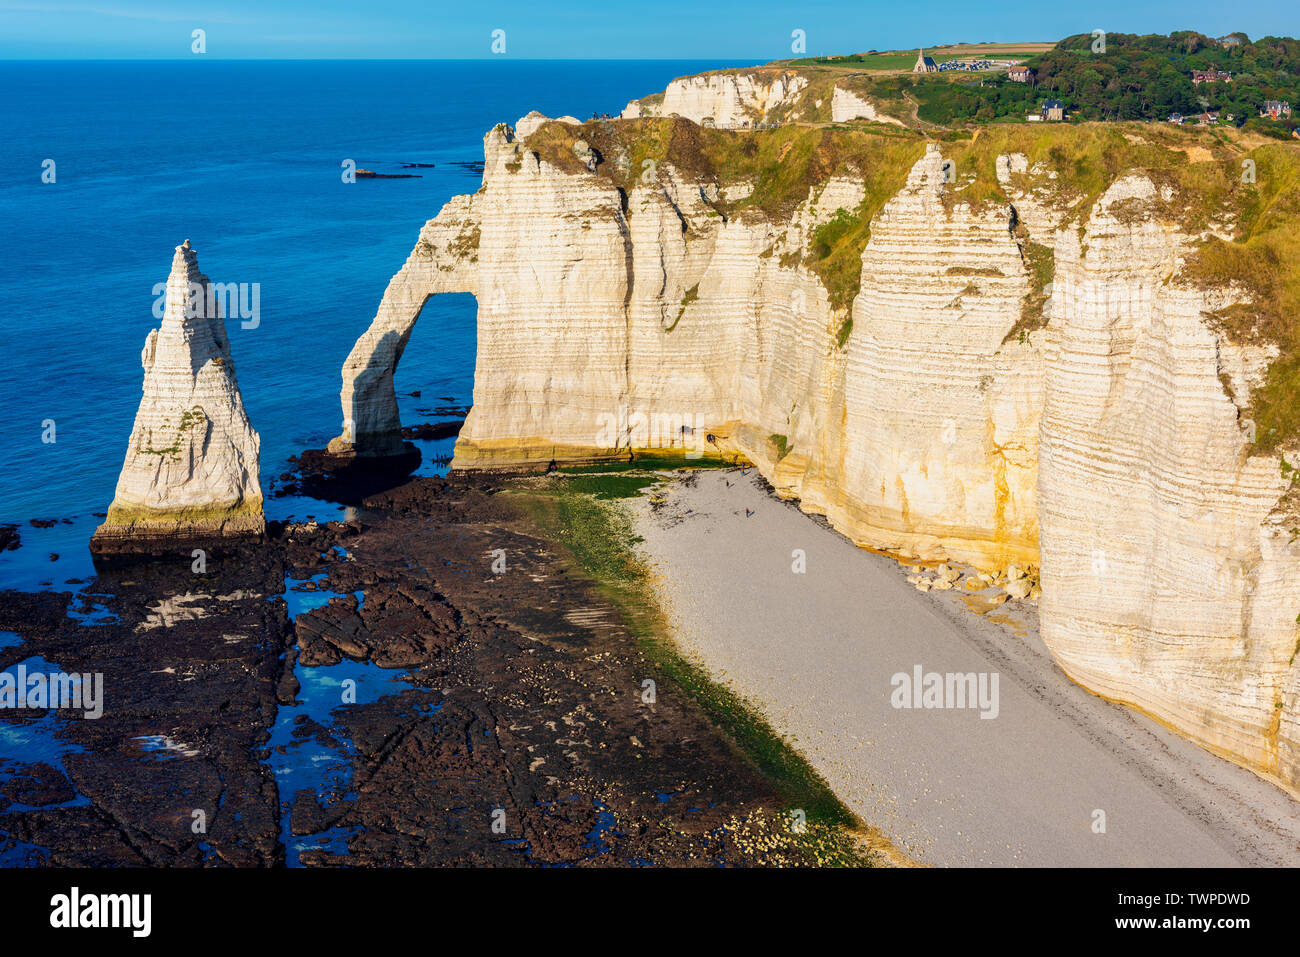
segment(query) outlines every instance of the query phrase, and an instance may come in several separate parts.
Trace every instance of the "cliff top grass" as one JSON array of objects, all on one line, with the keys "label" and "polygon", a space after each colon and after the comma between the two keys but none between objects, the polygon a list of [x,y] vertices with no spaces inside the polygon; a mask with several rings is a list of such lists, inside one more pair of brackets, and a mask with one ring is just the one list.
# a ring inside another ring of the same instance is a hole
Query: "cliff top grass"
[{"label": "cliff top grass", "polygon": [[868,176],[878,171],[902,184],[910,167],[922,153],[919,138],[897,131],[789,126],[760,130],[722,130],[703,127],[684,119],[669,117],[611,121],[593,120],[578,126],[556,122],[545,123],[528,138],[525,146],[553,165],[573,173],[586,171],[573,149],[579,140],[595,148],[602,158],[595,172],[626,192],[653,179],[656,169],[672,166],[689,178],[725,186],[751,182],[755,188],[747,198],[715,203],[719,211],[730,217],[752,209],[777,218],[788,218],[797,206],[807,200],[810,190],[836,175]]},{"label": "cliff top grass", "polygon": [[[1048,41],[1023,41],[1019,42],[983,42],[948,44],[936,47],[924,46],[925,55],[938,63],[955,60],[978,59],[1018,59],[1043,53],[1053,48],[1056,44]],[[874,50],[851,54],[801,58],[777,62],[798,66],[822,66],[893,72],[911,72],[919,52],[916,48],[898,50],[878,51]]]},{"label": "cliff top grass", "polygon": [[1017,153],[1026,155],[1031,172],[1011,175],[1011,184],[1016,191],[1035,190],[1044,202],[1067,212],[1067,219],[1084,220],[1104,191],[1125,173],[1145,173],[1156,185],[1173,187],[1173,198],[1158,211],[1160,217],[1196,234],[1231,210],[1235,195],[1245,193],[1240,178],[1240,159],[1247,155],[1244,147],[1227,132],[1135,123],[1022,126],[1004,125],[948,133],[939,137],[944,156],[955,164],[956,184],[950,194],[954,202],[966,202],[977,208],[1008,203],[1008,195],[995,176],[998,155]]}]

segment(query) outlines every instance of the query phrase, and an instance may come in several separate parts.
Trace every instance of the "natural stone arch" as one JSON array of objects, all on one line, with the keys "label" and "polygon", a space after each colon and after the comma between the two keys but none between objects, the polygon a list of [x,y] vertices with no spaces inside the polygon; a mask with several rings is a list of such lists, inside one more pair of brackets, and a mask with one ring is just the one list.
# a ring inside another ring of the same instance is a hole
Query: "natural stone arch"
[{"label": "natural stone arch", "polygon": [[330,452],[370,457],[398,455],[403,452],[401,426],[393,380],[394,374],[416,323],[427,301],[438,293],[465,292],[476,294],[476,269],[479,229],[471,196],[457,196],[444,207],[438,217],[426,223],[417,242],[402,269],[390,280],[374,319],[355,344],[343,366],[341,394],[343,432],[329,444]]}]

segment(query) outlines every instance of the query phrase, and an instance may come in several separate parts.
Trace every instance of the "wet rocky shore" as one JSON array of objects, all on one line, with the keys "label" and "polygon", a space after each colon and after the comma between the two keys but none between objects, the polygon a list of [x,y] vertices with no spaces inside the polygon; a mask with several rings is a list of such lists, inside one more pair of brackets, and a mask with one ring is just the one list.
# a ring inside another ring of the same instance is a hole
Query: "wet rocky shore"
[{"label": "wet rocky shore", "polygon": [[[103,715],[96,719],[68,710],[0,708],[0,864],[93,866],[734,865],[802,862],[799,853],[761,836],[780,825],[785,809],[771,786],[693,701],[643,657],[618,611],[502,490],[503,478],[382,480],[335,469],[322,455],[304,455],[290,488],[353,504],[346,521],[268,524],[265,542],[221,547],[197,562],[189,548],[144,561],[103,563],[81,592],[94,597],[96,615],[72,614],[73,593],[0,591],[0,667],[103,675]],[[643,695],[647,678],[657,683],[653,701]]]}]

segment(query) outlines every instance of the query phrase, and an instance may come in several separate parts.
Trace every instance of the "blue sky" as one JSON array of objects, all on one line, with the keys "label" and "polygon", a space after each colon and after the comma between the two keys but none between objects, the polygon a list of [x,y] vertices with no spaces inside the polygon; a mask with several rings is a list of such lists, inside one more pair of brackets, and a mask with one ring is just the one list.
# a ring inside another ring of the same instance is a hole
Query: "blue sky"
[{"label": "blue sky", "polygon": [[1239,29],[1253,36],[1300,34],[1300,5],[1294,2],[1228,3],[1205,0],[1142,0],[1060,3],[1022,0],[1000,3],[947,0],[900,2],[825,0],[780,3],[761,0],[612,0],[581,4],[567,0],[484,2],[421,0],[0,0],[0,58],[191,58],[191,31],[205,30],[207,58],[479,58],[491,56],[492,30],[505,30],[506,56],[521,58],[775,59],[791,55],[791,31],[804,30],[809,54],[900,48],[963,41],[1051,40],[1096,29],[1142,33],[1195,29],[1216,35]]}]

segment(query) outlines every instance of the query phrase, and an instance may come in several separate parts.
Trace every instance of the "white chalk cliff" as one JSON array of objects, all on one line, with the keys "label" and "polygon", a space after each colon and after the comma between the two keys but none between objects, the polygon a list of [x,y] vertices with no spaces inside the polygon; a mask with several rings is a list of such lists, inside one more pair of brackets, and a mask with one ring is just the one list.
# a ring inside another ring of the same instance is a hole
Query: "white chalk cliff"
[{"label": "white chalk cliff", "polygon": [[262,534],[265,527],[259,476],[259,437],[251,426],[243,406],[224,322],[188,240],[176,249],[166,286],[164,315],[160,327],[149,332],[141,356],[144,373],[143,393],[113,501],[92,542],[92,551],[112,551],[176,540],[183,543]]},{"label": "white chalk cliff", "polygon": [[[454,468],[510,466],[610,454],[615,448],[684,447],[701,432],[751,459],[784,495],[795,496],[857,542],[908,556],[969,561],[984,569],[1041,564],[1041,626],[1047,645],[1070,676],[1100,694],[1140,707],[1203,744],[1292,788],[1300,787],[1300,667],[1295,663],[1300,605],[1298,523],[1278,453],[1254,454],[1238,421],[1270,358],[1266,349],[1235,344],[1205,319],[1233,297],[1180,281],[1192,237],[1159,215],[1159,190],[1141,173],[1120,175],[1080,223],[1063,224],[1043,197],[1009,186],[1031,172],[1023,154],[1000,157],[997,176],[1017,205],[965,202],[932,143],[874,218],[861,259],[860,292],[842,309],[800,257],[817,227],[863,200],[864,182],[841,174],[818,183],[791,216],[719,215],[714,202],[747,186],[694,180],[667,164],[623,193],[606,176],[552,166],[502,126],[487,134],[483,189],[452,200],[429,222],[344,366],[342,451],[384,456],[401,447],[392,375],[425,300],[438,292],[473,292],[480,302],[473,408],[457,442]],[[1034,280],[1016,223],[1056,255],[1043,324],[1020,324]],[[671,112],[688,115],[692,84],[680,84]],[[753,117],[738,91],[731,120]]]},{"label": "white chalk cliff", "polygon": [[876,105],[864,96],[837,85],[832,92],[831,116],[833,122],[846,122],[858,119],[863,119],[903,126],[902,121],[878,109]]},{"label": "white chalk cliff", "polygon": [[[1052,317],[1044,349],[1044,403],[1038,462],[1042,566],[1041,626],[1044,639],[1069,675],[1097,693],[1141,707],[1217,751],[1300,787],[1299,669],[1295,661],[1300,603],[1300,551],[1295,542],[1295,507],[1282,501],[1289,484],[1277,455],[1250,455],[1241,414],[1270,357],[1262,347],[1237,346],[1208,327],[1203,316],[1229,303],[1231,292],[1208,293],[1173,282],[1190,238],[1162,225],[1157,218],[1116,215],[1127,203],[1156,201],[1156,188],[1143,176],[1128,175],[1116,182],[1095,206],[1084,235],[1064,229],[1057,240]],[[1230,398],[1220,376],[1234,382]]]},{"label": "white chalk cliff", "polygon": [[711,73],[674,79],[667,87],[661,99],[647,98],[631,101],[621,114],[622,118],[661,117],[675,116],[719,128],[749,128],[768,119],[772,111],[795,102],[808,84],[807,78],[792,70],[733,73]]}]

